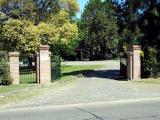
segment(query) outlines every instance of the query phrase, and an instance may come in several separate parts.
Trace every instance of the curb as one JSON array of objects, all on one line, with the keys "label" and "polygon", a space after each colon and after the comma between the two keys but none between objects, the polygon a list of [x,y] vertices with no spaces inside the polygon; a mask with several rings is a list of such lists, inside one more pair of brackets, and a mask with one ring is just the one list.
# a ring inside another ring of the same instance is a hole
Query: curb
[{"label": "curb", "polygon": [[55,108],[53,109],[64,108],[73,107],[82,106],[80,107],[90,106],[95,105],[93,106],[105,105],[120,104],[129,103],[140,102],[145,101],[145,102],[149,101],[153,101],[160,100],[160,97],[156,97],[158,98],[152,98],[136,99],[120,100],[108,101],[94,102],[82,103],[68,104],[58,105],[54,105],[50,104],[41,106],[37,105],[33,106],[25,106],[21,107],[9,108],[0,108],[0,112],[3,111],[13,111],[28,110],[33,110],[40,109],[44,109]]}]

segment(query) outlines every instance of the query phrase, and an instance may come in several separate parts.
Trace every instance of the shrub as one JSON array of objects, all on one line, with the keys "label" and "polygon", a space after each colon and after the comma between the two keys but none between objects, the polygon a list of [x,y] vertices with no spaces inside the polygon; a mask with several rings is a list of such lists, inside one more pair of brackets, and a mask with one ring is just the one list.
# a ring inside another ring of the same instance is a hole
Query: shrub
[{"label": "shrub", "polygon": [[159,63],[157,58],[158,52],[156,48],[148,48],[148,58],[146,64],[147,62],[146,67],[147,71],[149,72],[149,76],[152,77],[157,77],[158,75],[159,69],[160,71]]},{"label": "shrub", "polygon": [[11,84],[10,74],[9,69],[8,57],[6,52],[0,51],[0,59],[1,57],[0,62],[0,85],[7,85]]}]

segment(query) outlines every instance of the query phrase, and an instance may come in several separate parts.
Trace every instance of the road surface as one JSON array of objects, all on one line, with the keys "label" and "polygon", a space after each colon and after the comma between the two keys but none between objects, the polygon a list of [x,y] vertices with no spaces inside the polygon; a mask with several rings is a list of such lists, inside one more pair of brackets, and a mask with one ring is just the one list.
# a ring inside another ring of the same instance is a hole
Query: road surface
[{"label": "road surface", "polygon": [[151,100],[135,100],[123,101],[109,102],[89,103],[82,104],[62,105],[46,106],[40,107],[42,106],[37,107],[19,108],[13,109],[0,110],[0,120],[160,120],[160,99],[153,99]]}]

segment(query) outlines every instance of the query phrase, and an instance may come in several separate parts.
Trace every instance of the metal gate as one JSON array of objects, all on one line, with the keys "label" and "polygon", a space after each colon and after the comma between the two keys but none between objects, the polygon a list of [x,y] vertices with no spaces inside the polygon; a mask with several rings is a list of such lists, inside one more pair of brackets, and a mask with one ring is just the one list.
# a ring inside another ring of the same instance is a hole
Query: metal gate
[{"label": "metal gate", "polygon": [[61,60],[60,56],[52,55],[51,56],[51,80],[53,81],[61,78]]},{"label": "metal gate", "polygon": [[120,77],[125,78],[127,78],[127,55],[124,51],[120,53]]},{"label": "metal gate", "polygon": [[20,68],[19,66],[20,72],[20,83],[26,84],[29,83],[36,83],[37,81],[36,62],[37,58],[36,60],[36,55],[21,55],[20,58],[20,66],[19,64]]}]

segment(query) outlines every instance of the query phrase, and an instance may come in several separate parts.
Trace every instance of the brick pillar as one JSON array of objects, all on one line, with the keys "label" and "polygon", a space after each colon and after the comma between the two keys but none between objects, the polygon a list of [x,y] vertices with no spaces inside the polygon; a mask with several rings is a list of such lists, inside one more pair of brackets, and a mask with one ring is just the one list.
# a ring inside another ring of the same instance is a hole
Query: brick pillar
[{"label": "brick pillar", "polygon": [[10,76],[12,80],[12,84],[19,84],[20,79],[19,72],[19,54],[20,56],[19,52],[10,52],[9,55],[10,69]]},{"label": "brick pillar", "polygon": [[40,83],[40,57],[39,53],[36,53],[36,80],[39,85]]},{"label": "brick pillar", "polygon": [[128,47],[127,62],[127,75],[128,79],[132,80],[141,79],[141,59],[140,54],[141,50],[141,46],[137,45],[132,45]]},{"label": "brick pillar", "polygon": [[132,55],[133,55],[132,51],[129,51],[130,49],[127,51],[127,77],[130,81],[133,77],[132,74],[132,68],[133,70],[132,66],[133,68],[132,63],[133,65],[132,60],[133,60]]},{"label": "brick pillar", "polygon": [[39,83],[42,84],[51,84],[51,61],[50,57],[49,46],[47,45],[41,45],[39,48],[39,53],[40,57],[39,62]]},{"label": "brick pillar", "polygon": [[135,45],[133,47],[133,80],[140,79],[141,79],[141,59],[140,55],[141,51],[141,46]]}]

